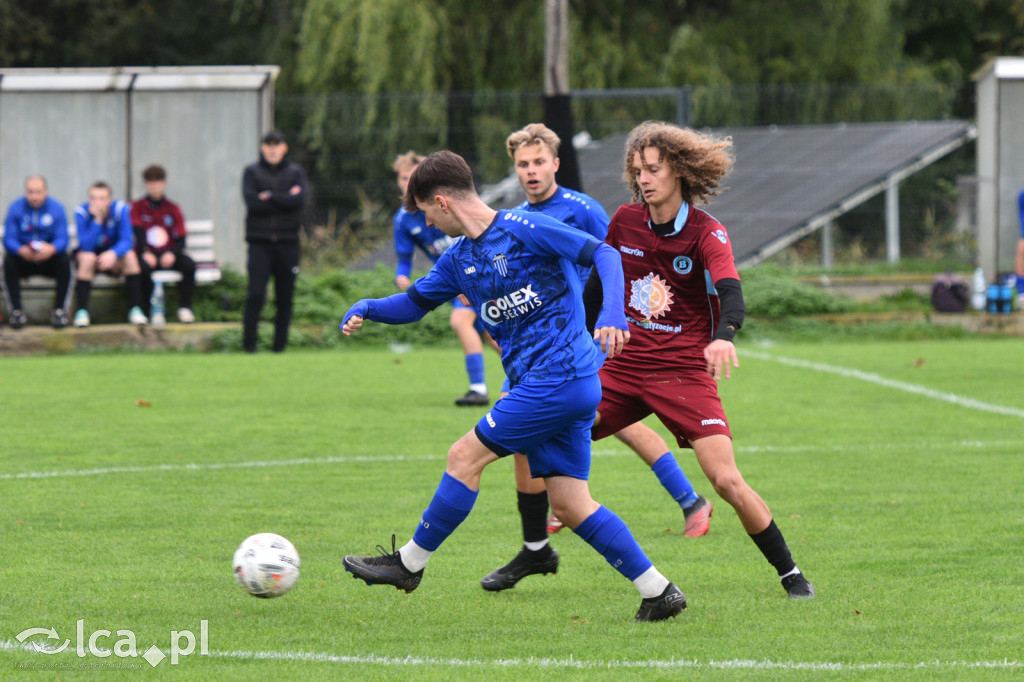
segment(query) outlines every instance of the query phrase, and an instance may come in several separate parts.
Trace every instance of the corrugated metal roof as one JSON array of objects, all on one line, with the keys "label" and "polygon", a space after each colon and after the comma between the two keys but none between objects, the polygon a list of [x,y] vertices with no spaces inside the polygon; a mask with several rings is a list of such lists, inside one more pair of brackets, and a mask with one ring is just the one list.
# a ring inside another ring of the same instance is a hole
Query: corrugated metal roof
[{"label": "corrugated metal roof", "polygon": [[[710,129],[710,133],[733,138],[735,166],[724,182],[725,189],[706,207],[729,231],[737,264],[754,264],[884,190],[887,182],[900,180],[959,147],[976,136],[975,128],[967,121],[939,121],[788,126]],[[626,132],[609,136],[578,151],[584,191],[601,202],[610,215],[630,198],[622,178],[624,145]],[[520,190],[515,197],[503,196],[503,206],[525,198]]]}]

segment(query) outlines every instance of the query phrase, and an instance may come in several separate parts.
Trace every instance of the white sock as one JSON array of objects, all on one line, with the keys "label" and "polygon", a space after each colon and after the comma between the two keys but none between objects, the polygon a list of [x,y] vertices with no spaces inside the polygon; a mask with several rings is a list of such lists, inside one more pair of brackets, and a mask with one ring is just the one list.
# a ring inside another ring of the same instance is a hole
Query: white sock
[{"label": "white sock", "polygon": [[801,573],[798,567],[794,567],[794,569],[784,575],[779,576],[780,580],[781,580],[787,577]]},{"label": "white sock", "polygon": [[660,596],[669,584],[668,580],[653,566],[632,581],[640,592],[643,598],[652,598]]},{"label": "white sock", "polygon": [[546,546],[550,542],[546,537],[543,541],[529,542],[524,542],[524,546],[531,551],[536,551],[540,550]]},{"label": "white sock", "polygon": [[471,391],[483,394],[487,394],[487,387],[486,383],[471,383],[469,387]]},{"label": "white sock", "polygon": [[410,540],[406,545],[399,549],[399,554],[405,568],[411,572],[415,573],[423,569],[433,553],[417,545],[414,541]]}]

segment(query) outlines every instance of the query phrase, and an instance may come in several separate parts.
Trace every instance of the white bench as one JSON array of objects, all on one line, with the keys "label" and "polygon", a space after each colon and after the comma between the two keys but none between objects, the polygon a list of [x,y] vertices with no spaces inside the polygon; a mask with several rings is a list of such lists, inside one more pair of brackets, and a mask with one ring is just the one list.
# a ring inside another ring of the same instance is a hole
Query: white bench
[{"label": "white bench", "polygon": [[[197,284],[214,282],[221,280],[221,271],[216,259],[214,248],[214,226],[212,220],[186,220],[186,243],[185,252],[196,262],[196,271],[195,278]],[[180,272],[173,270],[155,270],[152,274],[153,284],[162,284],[181,282],[182,276]]]}]

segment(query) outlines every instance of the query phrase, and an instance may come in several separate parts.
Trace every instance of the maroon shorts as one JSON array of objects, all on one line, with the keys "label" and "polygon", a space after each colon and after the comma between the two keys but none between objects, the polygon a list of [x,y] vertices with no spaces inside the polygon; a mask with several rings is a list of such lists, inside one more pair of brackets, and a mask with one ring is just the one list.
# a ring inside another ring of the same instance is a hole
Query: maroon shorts
[{"label": "maroon shorts", "polygon": [[708,374],[703,357],[687,357],[671,368],[645,368],[630,361],[622,362],[620,356],[605,363],[599,374],[602,387],[602,399],[598,407],[601,423],[591,431],[594,441],[606,437],[654,413],[676,438],[680,447],[690,447],[690,441],[717,434],[731,436],[726,416],[717,392],[717,382]]}]

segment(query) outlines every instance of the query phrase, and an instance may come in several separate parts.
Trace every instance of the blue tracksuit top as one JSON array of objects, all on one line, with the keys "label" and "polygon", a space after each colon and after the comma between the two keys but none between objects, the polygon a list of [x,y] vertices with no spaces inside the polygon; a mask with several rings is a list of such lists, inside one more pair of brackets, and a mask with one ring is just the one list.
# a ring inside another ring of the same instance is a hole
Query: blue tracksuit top
[{"label": "blue tracksuit top", "polygon": [[130,216],[130,208],[123,200],[115,200],[111,205],[107,218],[102,225],[96,222],[89,212],[89,206],[87,202],[78,207],[75,212],[78,234],[79,247],[82,251],[99,253],[112,248],[119,258],[124,256],[134,246],[134,233]]},{"label": "blue tracksuit top", "polygon": [[5,250],[9,253],[16,253],[20,247],[33,241],[40,241],[52,244],[58,253],[66,252],[69,241],[65,209],[61,203],[50,197],[38,208],[33,208],[23,196],[11,203],[6,216],[3,242]]}]

